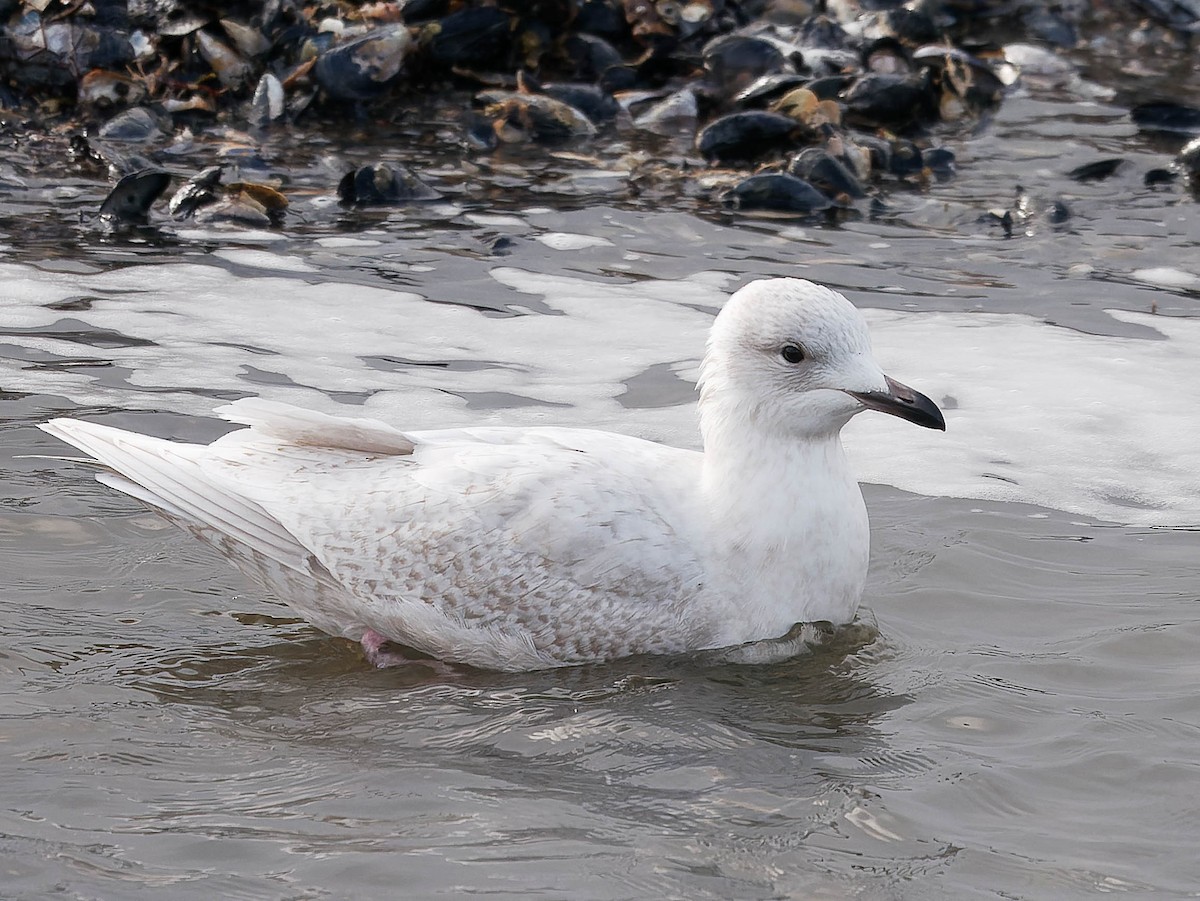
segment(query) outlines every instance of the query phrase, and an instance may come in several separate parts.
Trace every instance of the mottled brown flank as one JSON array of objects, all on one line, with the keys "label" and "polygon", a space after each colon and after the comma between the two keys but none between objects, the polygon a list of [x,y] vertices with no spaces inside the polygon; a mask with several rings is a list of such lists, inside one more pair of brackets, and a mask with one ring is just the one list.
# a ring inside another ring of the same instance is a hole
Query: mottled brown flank
[{"label": "mottled brown flank", "polygon": [[[638,653],[666,652],[703,642],[709,637],[687,627],[684,608],[700,586],[699,561],[663,572],[630,564],[627,556],[611,554],[615,543],[642,544],[653,553],[671,539],[673,528],[646,510],[627,507],[639,486],[602,484],[612,473],[582,453],[543,459],[541,467],[526,469],[517,481],[505,472],[505,489],[481,504],[459,494],[415,490],[411,475],[391,460],[363,491],[346,491],[338,508],[322,510],[323,521],[338,524],[335,531],[320,536],[314,548],[339,582],[371,610],[380,612],[402,626],[405,606],[417,600],[467,628],[494,628],[510,634],[526,636],[536,650],[563,661],[595,660]],[[596,484],[590,493],[591,516],[572,519],[545,516],[540,505],[556,484]],[[380,523],[390,525],[365,546],[362,538]],[[419,639],[400,633],[393,636],[426,651]]]}]

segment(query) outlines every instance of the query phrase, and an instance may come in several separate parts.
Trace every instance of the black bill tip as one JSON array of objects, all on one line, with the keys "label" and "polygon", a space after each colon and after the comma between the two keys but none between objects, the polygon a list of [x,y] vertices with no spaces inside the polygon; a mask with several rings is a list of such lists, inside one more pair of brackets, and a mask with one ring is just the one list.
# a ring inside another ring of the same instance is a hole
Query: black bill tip
[{"label": "black bill tip", "polygon": [[929,397],[885,375],[888,391],[854,392],[847,392],[868,408],[899,417],[920,426],[944,431],[946,426],[942,412]]}]

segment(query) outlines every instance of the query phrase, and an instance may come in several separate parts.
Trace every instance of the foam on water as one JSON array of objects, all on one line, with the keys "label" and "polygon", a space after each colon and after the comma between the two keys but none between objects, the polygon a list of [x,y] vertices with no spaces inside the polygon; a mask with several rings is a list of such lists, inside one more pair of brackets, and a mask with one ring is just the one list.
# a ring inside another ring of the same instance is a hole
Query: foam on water
[{"label": "foam on water", "polygon": [[[402,427],[488,423],[576,425],[612,429],[687,446],[698,444],[691,392],[678,391],[678,404],[630,403],[630,382],[651,372],[693,380],[711,319],[737,281],[726,273],[705,272],[687,279],[616,284],[502,268],[491,270],[500,299],[510,289],[510,317],[489,317],[467,307],[426,302],[419,294],[373,287],[308,282],[284,275],[247,278],[207,264],[130,267],[97,275],[43,271],[19,265],[1,265],[0,327],[21,332],[0,343],[68,360],[103,359],[128,370],[127,380],[74,369],[31,367],[9,351],[0,362],[0,388],[65,395],[74,402],[208,414],[214,393],[255,394],[334,412],[362,413],[349,402]],[[863,414],[846,430],[847,445],[862,479],[925,494],[1025,502],[1133,524],[1196,525],[1200,513],[1200,321],[1112,311],[1117,320],[1146,327],[1151,338],[1118,338],[1078,333],[1018,314],[866,312],[879,361],[891,375],[927,393],[946,408],[947,433],[930,433],[889,417]],[[78,331],[80,323],[151,343],[123,347],[56,337],[49,327],[64,320],[63,330]],[[83,294],[93,298],[90,310],[55,311],[50,305]]]}]

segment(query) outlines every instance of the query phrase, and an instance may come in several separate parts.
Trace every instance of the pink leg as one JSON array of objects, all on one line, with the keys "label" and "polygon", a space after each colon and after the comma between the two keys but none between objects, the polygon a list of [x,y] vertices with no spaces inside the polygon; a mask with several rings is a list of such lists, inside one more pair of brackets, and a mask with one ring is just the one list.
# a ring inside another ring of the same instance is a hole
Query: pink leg
[{"label": "pink leg", "polygon": [[406,655],[400,648],[383,635],[371,629],[367,629],[361,637],[360,642],[367,660],[373,666],[381,669],[398,666],[415,665],[425,666],[443,674],[453,674],[458,671],[451,665],[431,658]]}]

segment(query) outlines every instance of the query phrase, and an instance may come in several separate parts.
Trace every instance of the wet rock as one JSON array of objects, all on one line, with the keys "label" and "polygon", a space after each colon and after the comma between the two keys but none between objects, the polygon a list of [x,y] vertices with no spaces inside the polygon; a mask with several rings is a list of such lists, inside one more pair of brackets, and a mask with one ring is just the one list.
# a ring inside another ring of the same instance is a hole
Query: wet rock
[{"label": "wet rock", "polygon": [[145,169],[127,175],[120,180],[103,202],[100,208],[100,215],[108,220],[127,223],[143,223],[147,221],[148,213],[153,203],[166,189],[170,182],[170,175],[165,170]]},{"label": "wet rock", "polygon": [[802,214],[822,211],[831,207],[832,203],[823,193],[807,182],[793,175],[782,173],[764,173],[751,176],[726,193],[723,199],[725,203],[741,210],[759,210]]}]

